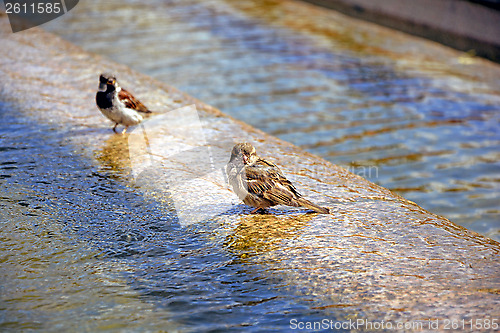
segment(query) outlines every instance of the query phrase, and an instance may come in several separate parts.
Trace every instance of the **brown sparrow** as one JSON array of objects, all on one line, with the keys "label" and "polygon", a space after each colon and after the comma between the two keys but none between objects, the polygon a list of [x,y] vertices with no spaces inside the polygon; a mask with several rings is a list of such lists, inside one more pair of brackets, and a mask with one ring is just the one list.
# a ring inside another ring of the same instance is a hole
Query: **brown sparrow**
[{"label": "brown sparrow", "polygon": [[125,127],[121,134],[125,133],[128,127],[139,124],[143,120],[143,116],[140,114],[148,114],[153,113],[149,109],[131,94],[120,86],[117,81],[115,75],[104,73],[100,75],[99,82],[99,90],[96,95],[96,103],[100,111],[109,119],[115,123],[113,130],[116,134],[116,127],[120,124],[125,126]]},{"label": "brown sparrow", "polygon": [[238,143],[233,148],[230,159],[226,167],[229,182],[237,196],[247,205],[255,207],[251,214],[256,212],[261,209],[279,204],[296,207],[305,207],[319,213],[328,214],[330,209],[315,204],[302,197],[297,191],[291,182],[287,180],[279,168],[273,163],[261,158],[257,155],[254,147],[249,143]]}]

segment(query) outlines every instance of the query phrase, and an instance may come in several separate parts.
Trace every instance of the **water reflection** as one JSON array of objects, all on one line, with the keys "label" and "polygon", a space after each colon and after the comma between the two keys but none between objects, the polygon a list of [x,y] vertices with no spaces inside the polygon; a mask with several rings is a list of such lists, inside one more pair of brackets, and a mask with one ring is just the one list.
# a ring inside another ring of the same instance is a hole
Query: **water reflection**
[{"label": "water reflection", "polygon": [[274,211],[269,214],[263,214],[241,215],[237,217],[235,229],[231,233],[226,239],[224,243],[229,249],[243,259],[249,256],[257,255],[277,249],[283,239],[292,239],[300,236],[301,229],[308,225],[316,214],[308,213],[290,216],[283,212],[279,213]]},{"label": "water reflection", "polygon": [[105,169],[109,171],[117,174],[126,175],[130,173],[131,166],[129,154],[129,145],[128,140],[129,134],[125,134],[123,135],[110,135],[108,139],[104,143],[103,147],[98,151],[95,154],[96,159],[103,165]]}]

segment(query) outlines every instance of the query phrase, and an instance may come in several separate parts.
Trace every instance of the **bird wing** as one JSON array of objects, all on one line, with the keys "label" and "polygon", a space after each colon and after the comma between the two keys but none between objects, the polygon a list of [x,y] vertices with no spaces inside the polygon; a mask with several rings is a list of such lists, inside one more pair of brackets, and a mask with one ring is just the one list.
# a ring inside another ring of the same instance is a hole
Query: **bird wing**
[{"label": "bird wing", "polygon": [[271,201],[275,204],[293,205],[293,201],[301,196],[290,181],[286,179],[282,172],[274,163],[261,159],[260,158],[257,162],[245,168],[248,190],[248,192]]},{"label": "bird wing", "polygon": [[135,110],[139,112],[147,113],[151,113],[151,111],[141,102],[130,93],[126,90],[122,88],[120,92],[118,93],[118,97],[120,101],[124,103],[126,107]]}]

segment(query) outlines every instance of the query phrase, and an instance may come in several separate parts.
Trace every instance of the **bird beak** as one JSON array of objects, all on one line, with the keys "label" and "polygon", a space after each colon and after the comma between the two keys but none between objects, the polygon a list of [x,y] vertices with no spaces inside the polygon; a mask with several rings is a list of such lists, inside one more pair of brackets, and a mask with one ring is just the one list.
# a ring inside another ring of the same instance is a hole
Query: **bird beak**
[{"label": "bird beak", "polygon": [[107,89],[107,84],[102,82],[99,83],[99,88],[98,90],[102,92],[105,92]]},{"label": "bird beak", "polygon": [[245,155],[243,155],[243,163],[246,164],[248,163],[248,157]]}]

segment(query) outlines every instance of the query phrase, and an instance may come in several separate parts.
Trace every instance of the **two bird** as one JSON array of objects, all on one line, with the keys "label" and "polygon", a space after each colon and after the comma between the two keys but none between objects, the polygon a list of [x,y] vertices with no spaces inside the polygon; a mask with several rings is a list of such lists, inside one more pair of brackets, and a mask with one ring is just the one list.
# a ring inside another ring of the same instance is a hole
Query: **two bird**
[{"label": "two bird", "polygon": [[[239,143],[234,146],[230,159],[226,167],[229,182],[237,196],[247,205],[254,207],[252,214],[269,207],[281,204],[296,207],[304,207],[323,214],[329,214],[329,209],[315,204],[301,196],[293,185],[275,164],[259,157],[254,147],[249,143]],[[99,90],[96,95],[96,102],[99,109],[106,117],[115,123],[112,131],[116,132],[116,128],[119,124],[125,126],[122,134],[126,132],[127,128],[138,124],[143,121],[143,116],[152,113],[149,109],[131,94],[119,85],[114,74],[101,74],[99,80]]]}]

